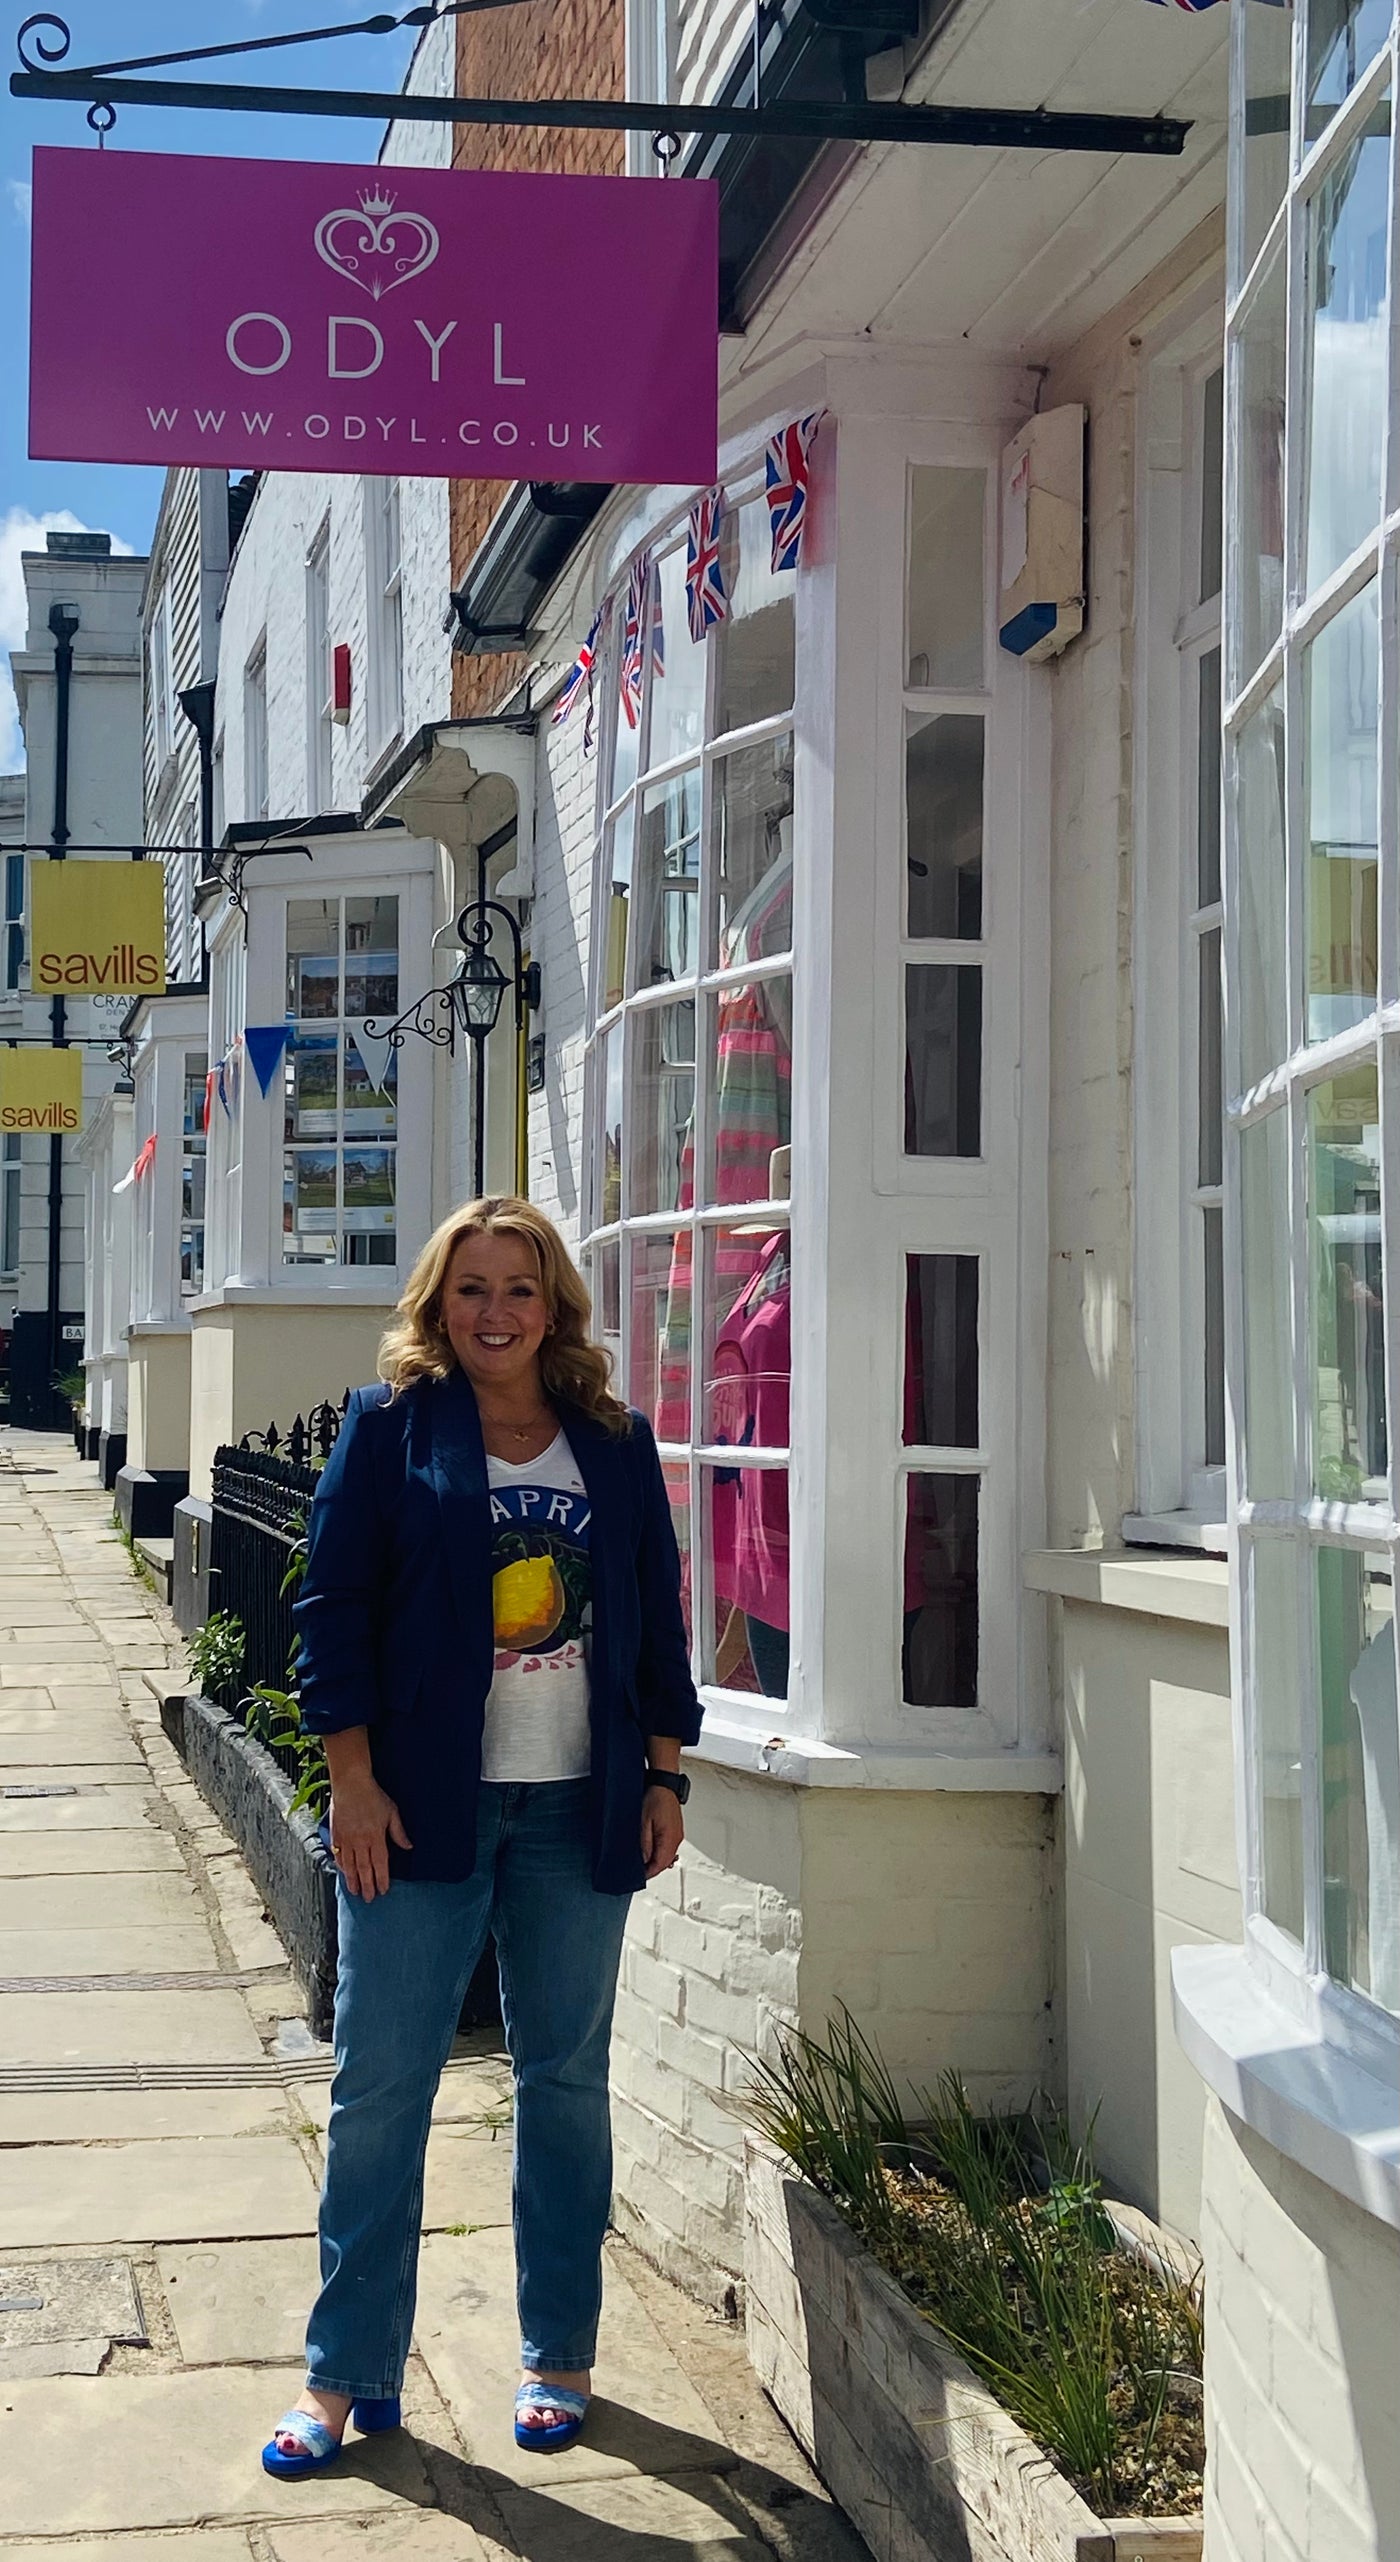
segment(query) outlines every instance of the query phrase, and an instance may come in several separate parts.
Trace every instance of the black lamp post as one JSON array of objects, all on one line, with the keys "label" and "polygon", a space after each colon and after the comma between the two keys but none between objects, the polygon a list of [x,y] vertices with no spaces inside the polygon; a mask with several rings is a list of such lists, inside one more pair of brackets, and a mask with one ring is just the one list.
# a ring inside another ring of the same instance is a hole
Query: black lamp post
[{"label": "black lamp post", "polygon": [[[447,986],[430,989],[387,1028],[368,1021],[365,1028],[370,1038],[383,1038],[399,1050],[410,1033],[455,1054],[458,1028],[473,1046],[473,1186],[478,1198],[485,1190],[485,1047],[497,1025],[506,995],[513,995],[516,1032],[523,1030],[527,1011],[539,1008],[540,976],[538,963],[525,963],[519,922],[507,907],[484,896],[484,883],[476,900],[457,915],[456,932],[463,949],[463,961]],[[497,929],[496,919],[503,922],[510,948],[511,970],[508,976],[491,948]]]}]

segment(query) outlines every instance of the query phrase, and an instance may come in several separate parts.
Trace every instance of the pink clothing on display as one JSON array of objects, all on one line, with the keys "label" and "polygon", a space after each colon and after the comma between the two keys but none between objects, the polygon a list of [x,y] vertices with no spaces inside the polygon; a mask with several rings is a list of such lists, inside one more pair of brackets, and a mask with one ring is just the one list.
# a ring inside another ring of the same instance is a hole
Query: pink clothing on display
[{"label": "pink clothing on display", "polygon": [[[789,1436],[791,1344],[789,1239],[785,1231],[770,1238],[716,1341],[714,1439],[742,1448],[787,1449]],[[748,1469],[715,1476],[712,1522],[716,1598],[773,1627],[786,1630],[790,1625],[788,1484],[786,1470]]]}]

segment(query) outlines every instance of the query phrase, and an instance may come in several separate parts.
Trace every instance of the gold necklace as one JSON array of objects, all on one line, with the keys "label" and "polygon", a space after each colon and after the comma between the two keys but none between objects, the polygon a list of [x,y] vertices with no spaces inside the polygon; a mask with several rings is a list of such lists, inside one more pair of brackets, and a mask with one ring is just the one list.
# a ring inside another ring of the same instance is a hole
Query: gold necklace
[{"label": "gold necklace", "polygon": [[530,1438],[547,1421],[554,1421],[548,1409],[542,1409],[536,1417],[521,1427],[500,1422],[492,1424],[491,1428],[522,1443]]}]

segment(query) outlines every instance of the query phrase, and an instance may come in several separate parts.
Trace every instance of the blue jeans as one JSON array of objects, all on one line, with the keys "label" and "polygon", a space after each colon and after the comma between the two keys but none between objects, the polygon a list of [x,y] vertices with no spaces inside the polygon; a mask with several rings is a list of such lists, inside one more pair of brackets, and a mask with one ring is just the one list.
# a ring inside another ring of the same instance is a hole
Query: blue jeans
[{"label": "blue jeans", "polygon": [[308,2383],[356,2399],[388,2398],[400,2391],[414,2317],[425,2155],[433,2101],[466,1990],[490,1928],[497,1943],[504,2018],[516,2089],[513,2209],[522,2364],[550,2370],[587,2369],[593,2363],[601,2298],[601,2247],[610,2212],[612,2165],[607,2073],[611,2023],[628,1896],[598,1893],[591,1884],[590,1781],[481,1786],[475,1868],[464,1883],[393,1880],[387,1893],[368,1902],[339,1885],[339,1966],[334,2025],[336,2064],[320,2221],[321,2290],[307,2326]]}]

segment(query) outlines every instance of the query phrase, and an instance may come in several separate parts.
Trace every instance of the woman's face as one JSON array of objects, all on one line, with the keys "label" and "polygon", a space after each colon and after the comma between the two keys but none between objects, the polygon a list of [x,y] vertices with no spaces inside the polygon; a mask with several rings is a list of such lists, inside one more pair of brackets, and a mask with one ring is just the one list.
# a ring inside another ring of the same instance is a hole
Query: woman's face
[{"label": "woman's face", "polygon": [[510,1234],[472,1234],[461,1239],[453,1252],[443,1286],[442,1318],[453,1353],[476,1389],[518,1389],[530,1385],[539,1391],[538,1352],[547,1330],[548,1314],[533,1248],[526,1239]]}]

